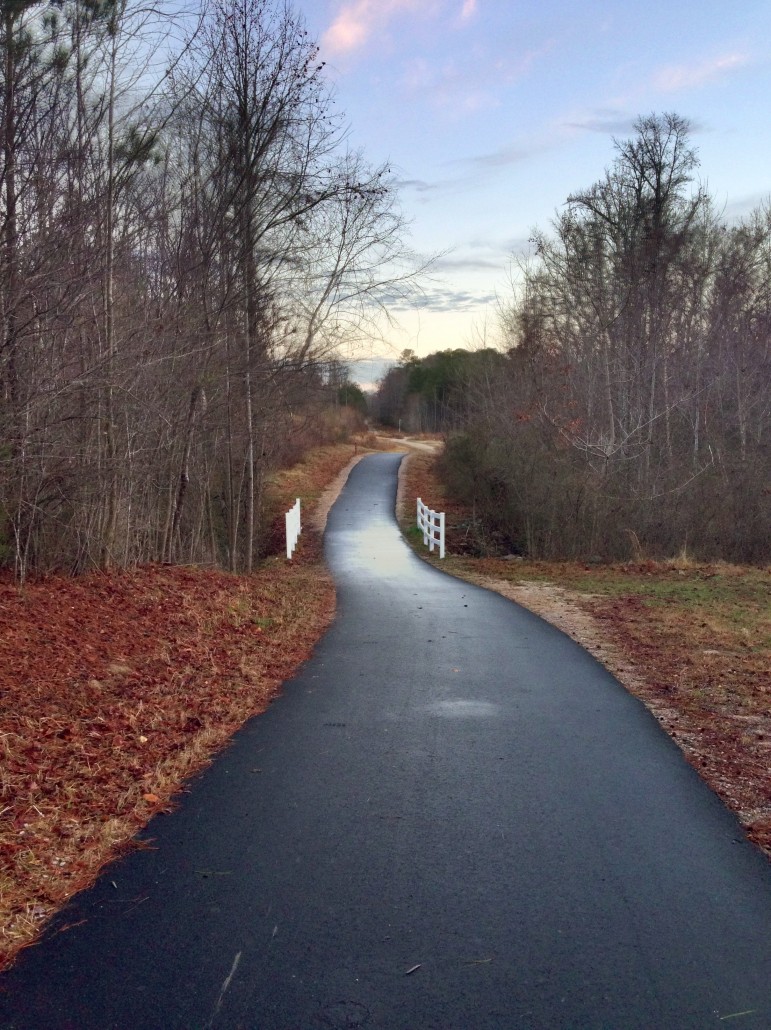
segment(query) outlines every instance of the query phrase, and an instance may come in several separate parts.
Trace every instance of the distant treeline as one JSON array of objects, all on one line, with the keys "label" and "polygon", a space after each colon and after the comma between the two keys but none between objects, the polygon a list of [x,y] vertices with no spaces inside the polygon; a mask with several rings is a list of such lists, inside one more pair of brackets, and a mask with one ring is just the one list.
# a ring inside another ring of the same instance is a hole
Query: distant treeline
[{"label": "distant treeline", "polygon": [[377,397],[381,418],[408,429],[443,431],[448,437],[442,468],[449,486],[473,506],[478,546],[545,558],[671,556],[684,549],[694,557],[763,563],[771,560],[771,213],[767,205],[737,224],[726,224],[695,179],[697,160],[686,122],[674,114],[639,119],[634,137],[616,143],[617,159],[597,184],[569,197],[551,232],[534,235],[535,257],[522,268],[521,283],[501,313],[502,351],[452,352],[418,360],[409,356],[382,381]]}]

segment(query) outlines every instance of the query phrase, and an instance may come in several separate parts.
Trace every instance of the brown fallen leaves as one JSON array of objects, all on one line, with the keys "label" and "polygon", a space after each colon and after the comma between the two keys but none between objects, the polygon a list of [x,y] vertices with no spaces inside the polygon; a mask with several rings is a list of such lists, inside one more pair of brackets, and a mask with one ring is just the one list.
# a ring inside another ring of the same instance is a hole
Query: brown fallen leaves
[{"label": "brown fallen leaves", "polygon": [[281,684],[306,657],[334,611],[334,588],[322,566],[306,559],[305,563],[274,562],[249,579],[206,570],[152,566],[77,579],[51,578],[27,586],[22,593],[9,581],[0,585],[0,959],[7,960],[66,898],[89,882],[102,864],[115,856],[156,809],[166,806],[184,778],[202,766],[247,717],[264,709]]},{"label": "brown fallen leaves", "polygon": [[[638,673],[644,673],[636,690],[691,763],[729,807],[737,813],[750,838],[771,857],[771,573],[767,570],[705,565],[681,569],[657,562],[653,572],[634,565],[627,574],[631,580],[644,580],[639,592],[612,598],[593,595],[582,600],[604,632],[630,656]],[[706,581],[712,589],[696,602],[684,596],[690,585]],[[653,598],[647,580],[653,577],[665,595]],[[748,587],[757,585],[755,606],[747,600]]]},{"label": "brown fallen leaves", "polygon": [[[321,560],[320,537],[305,525],[293,562],[271,558],[250,578],[200,568],[152,566],[94,574],[77,579],[52,576],[19,588],[7,577],[0,581],[0,968],[36,936],[48,917],[71,895],[90,883],[100,868],[131,845],[131,838],[156,810],[165,810],[186,778],[202,767],[248,717],[262,711],[310,651],[334,615],[334,586]],[[340,445],[321,448],[272,484],[278,512],[288,497],[303,496],[307,509],[355,452],[354,446]]]}]

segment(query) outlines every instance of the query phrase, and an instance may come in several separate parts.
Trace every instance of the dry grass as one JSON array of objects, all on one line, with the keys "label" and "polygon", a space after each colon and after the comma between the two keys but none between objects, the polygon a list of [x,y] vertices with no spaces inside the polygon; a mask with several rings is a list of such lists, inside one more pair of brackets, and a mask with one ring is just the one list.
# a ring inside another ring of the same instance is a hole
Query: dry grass
[{"label": "dry grass", "polygon": [[594,565],[464,557],[469,512],[453,502],[435,476],[433,459],[424,455],[411,457],[405,475],[404,525],[409,537],[413,497],[420,494],[432,507],[447,511],[449,557],[443,564],[445,570],[506,594],[561,627],[601,660],[630,690],[644,701],[706,781],[738,815],[751,839],[771,855],[771,570],[723,564],[699,564],[683,553],[666,562],[647,561],[640,553],[631,563]]},{"label": "dry grass", "polygon": [[[0,583],[0,964],[7,964],[21,947],[33,940],[52,913],[71,895],[93,881],[100,868],[130,846],[132,837],[157,810],[167,808],[186,778],[204,766],[247,718],[263,710],[312,649],[334,614],[334,587],[322,562],[318,533],[305,527],[292,563],[272,557],[250,578],[201,569],[152,566],[79,578],[50,577],[27,585],[22,592],[9,580]],[[354,446],[323,447],[296,468],[276,477],[272,487],[277,508],[301,495],[308,513],[326,485],[350,461]]]}]

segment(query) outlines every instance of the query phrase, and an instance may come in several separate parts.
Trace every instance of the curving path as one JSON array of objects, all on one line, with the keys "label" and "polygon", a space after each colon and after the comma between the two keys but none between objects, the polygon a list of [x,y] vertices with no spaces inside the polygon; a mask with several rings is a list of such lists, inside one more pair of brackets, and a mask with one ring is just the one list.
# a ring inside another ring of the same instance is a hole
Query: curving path
[{"label": "curving path", "polygon": [[392,515],[400,455],[380,454],[359,463],[330,515],[325,546],[339,586],[339,616],[317,651],[266,714],[248,723],[171,816],[157,817],[144,834],[154,845],[110,867],[92,890],[75,899],[53,928],[77,924],[27,951],[0,984],[0,1026],[8,1030],[237,1030],[305,1030],[360,1027],[390,1030],[600,1030],[771,1027],[771,868],[641,705],[584,651],[546,623],[502,598],[447,577],[414,557],[400,537]]}]

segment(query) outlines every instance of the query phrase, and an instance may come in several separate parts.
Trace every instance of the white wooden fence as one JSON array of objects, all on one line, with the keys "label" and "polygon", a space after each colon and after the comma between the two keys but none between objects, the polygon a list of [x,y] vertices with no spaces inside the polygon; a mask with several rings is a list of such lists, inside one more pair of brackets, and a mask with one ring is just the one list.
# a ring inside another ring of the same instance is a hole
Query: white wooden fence
[{"label": "white wooden fence", "polygon": [[286,546],[287,558],[291,559],[299,537],[301,532],[301,503],[300,498],[297,498],[295,503],[285,516],[286,530]]},{"label": "white wooden fence", "polygon": [[438,513],[428,508],[418,496],[417,501],[417,526],[423,533],[423,543],[429,547],[429,551],[433,552],[437,543],[439,547],[439,556],[442,560],[445,556],[445,513]]}]

